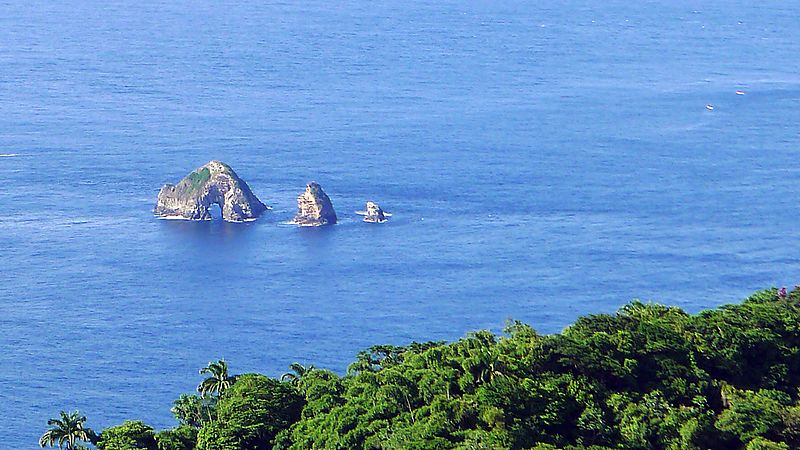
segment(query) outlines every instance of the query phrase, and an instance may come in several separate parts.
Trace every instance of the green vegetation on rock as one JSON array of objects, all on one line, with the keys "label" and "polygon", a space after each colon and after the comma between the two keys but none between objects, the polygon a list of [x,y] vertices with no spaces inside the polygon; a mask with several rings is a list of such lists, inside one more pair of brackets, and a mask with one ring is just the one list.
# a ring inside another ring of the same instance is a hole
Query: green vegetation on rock
[{"label": "green vegetation on rock", "polygon": [[193,191],[198,189],[206,182],[210,179],[211,175],[209,169],[204,167],[198,171],[194,171],[189,174],[186,178],[190,181],[190,190]]},{"label": "green vegetation on rock", "polygon": [[[103,431],[97,448],[170,450],[299,449],[484,449],[590,450],[631,449],[699,450],[712,449],[764,450],[800,448],[800,289],[789,293],[772,289],[755,294],[741,304],[729,305],[691,315],[677,308],[632,301],[616,313],[584,316],[559,334],[542,335],[520,322],[509,323],[501,337],[482,330],[453,343],[413,343],[407,346],[375,346],[359,354],[344,377],[330,371],[294,364],[283,382],[254,373],[232,377],[220,371],[220,362],[209,364],[210,381],[205,396],[181,396],[172,408],[182,425],[156,434],[140,422],[130,422]],[[126,437],[142,446],[110,447]]]}]

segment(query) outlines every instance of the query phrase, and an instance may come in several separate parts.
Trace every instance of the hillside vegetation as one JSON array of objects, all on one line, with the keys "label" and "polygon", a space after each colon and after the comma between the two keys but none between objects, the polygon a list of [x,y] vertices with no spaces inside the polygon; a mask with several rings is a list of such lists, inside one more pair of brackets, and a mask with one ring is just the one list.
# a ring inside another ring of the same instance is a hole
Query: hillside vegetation
[{"label": "hillside vegetation", "polygon": [[509,323],[501,337],[482,330],[453,343],[413,343],[407,346],[376,346],[359,353],[344,377],[330,371],[293,364],[290,372],[278,380],[257,374],[230,375],[225,361],[212,362],[202,372],[208,377],[199,385],[199,395],[182,395],[172,408],[180,426],[157,432],[143,422],[129,421],[88,438],[100,450],[150,449],[155,450],[320,449],[535,449],[539,450],[668,449],[673,450],[738,449],[755,450],[800,448],[800,292],[773,289],[755,294],[741,303],[689,315],[679,308],[632,302],[615,313],[584,316],[559,334],[541,335],[529,326],[518,322]]}]

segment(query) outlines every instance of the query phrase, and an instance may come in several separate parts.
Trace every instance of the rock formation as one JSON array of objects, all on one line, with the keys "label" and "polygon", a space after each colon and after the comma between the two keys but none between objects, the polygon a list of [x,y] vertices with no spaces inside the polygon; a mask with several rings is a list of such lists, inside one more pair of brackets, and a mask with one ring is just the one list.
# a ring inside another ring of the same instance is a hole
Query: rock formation
[{"label": "rock formation", "polygon": [[387,214],[381,209],[379,205],[369,200],[366,204],[366,209],[363,215],[365,216],[363,220],[364,222],[377,223],[382,223],[388,220],[387,218]]},{"label": "rock formation", "polygon": [[312,226],[331,225],[337,223],[337,217],[330,199],[317,182],[310,182],[307,186],[305,191],[298,197],[298,212],[294,219],[294,223],[303,226]]},{"label": "rock formation", "polygon": [[161,216],[187,219],[192,220],[210,220],[211,216],[209,209],[212,204],[218,204],[222,211],[223,220],[237,222],[256,218],[268,208],[252,193],[246,182],[239,178],[235,172],[227,165],[219,161],[211,161],[183,178],[177,185],[168,184],[162,187],[159,193],[154,213]]}]

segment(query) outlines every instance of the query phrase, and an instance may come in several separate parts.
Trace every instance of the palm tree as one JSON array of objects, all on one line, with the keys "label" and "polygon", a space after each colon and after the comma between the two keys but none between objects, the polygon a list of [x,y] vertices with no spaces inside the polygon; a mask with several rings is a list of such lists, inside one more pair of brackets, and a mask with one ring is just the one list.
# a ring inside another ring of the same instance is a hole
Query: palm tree
[{"label": "palm tree", "polygon": [[59,419],[52,419],[48,420],[48,425],[52,427],[46,431],[41,437],[38,444],[43,448],[47,446],[54,447],[57,445],[59,449],[72,450],[77,448],[77,441],[91,441],[96,435],[91,429],[83,427],[87,419],[77,411],[70,413],[61,410]]},{"label": "palm tree", "polygon": [[479,375],[478,380],[485,383],[494,381],[496,377],[505,377],[503,364],[494,352],[482,351],[479,357]]},{"label": "palm tree", "polygon": [[217,400],[215,397],[202,397],[195,395],[182,394],[178,399],[174,401],[171,411],[175,417],[183,424],[196,428],[200,428],[204,422],[211,420],[214,414]]},{"label": "palm tree", "polygon": [[209,362],[207,366],[199,370],[200,375],[208,373],[210,376],[201,382],[197,388],[200,394],[204,397],[208,394],[215,394],[220,395],[235,382],[235,376],[229,376],[227,363],[223,358],[215,362]]},{"label": "palm tree", "polygon": [[289,372],[282,375],[280,379],[282,382],[287,381],[294,386],[298,386],[302,380],[304,376],[315,369],[313,365],[306,367],[298,363],[292,363],[288,368],[293,372]]}]

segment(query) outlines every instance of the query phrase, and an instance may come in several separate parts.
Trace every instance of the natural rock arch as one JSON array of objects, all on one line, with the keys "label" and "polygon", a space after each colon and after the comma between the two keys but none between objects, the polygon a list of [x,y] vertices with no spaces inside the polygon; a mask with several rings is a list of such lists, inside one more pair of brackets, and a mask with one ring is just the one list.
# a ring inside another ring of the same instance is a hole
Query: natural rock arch
[{"label": "natural rock arch", "polygon": [[252,192],[246,182],[238,177],[231,167],[219,161],[211,161],[192,172],[175,185],[168,184],[162,187],[158,195],[157,204],[154,211],[156,215],[193,220],[211,220],[210,206],[214,204],[220,205],[223,220],[236,222],[254,219],[268,209]]}]

